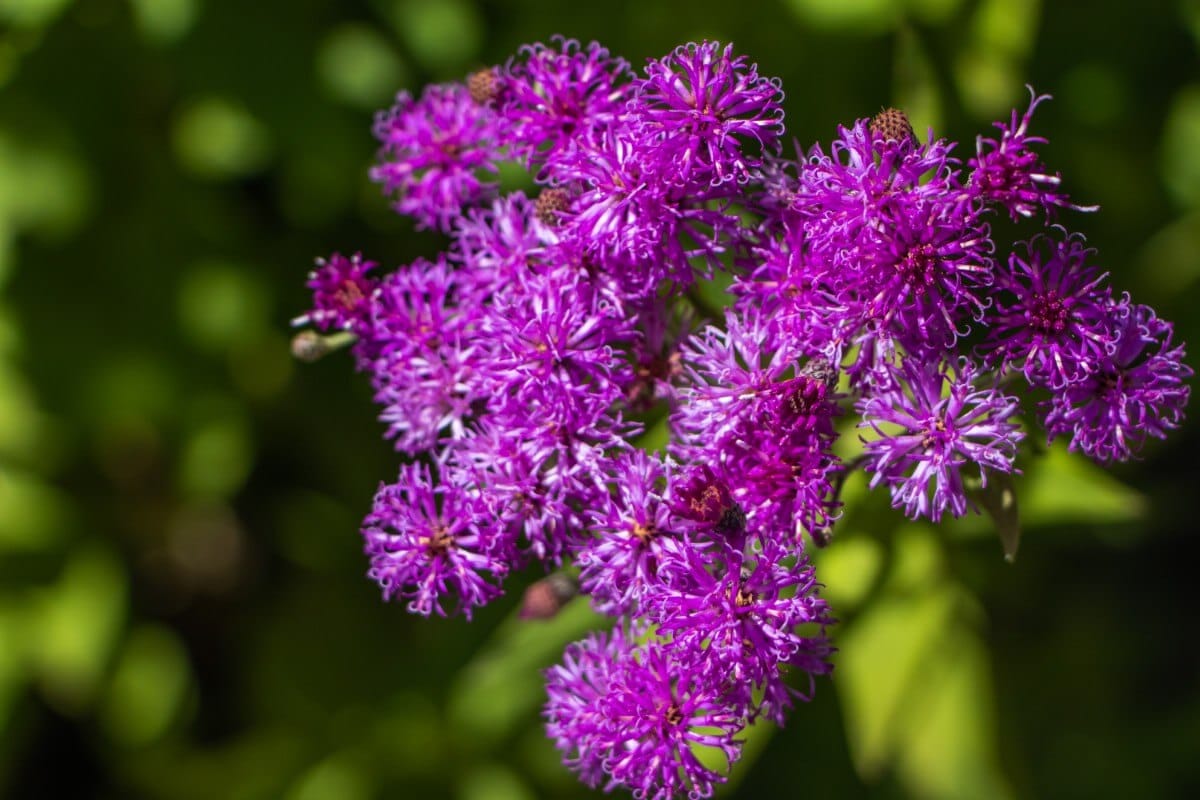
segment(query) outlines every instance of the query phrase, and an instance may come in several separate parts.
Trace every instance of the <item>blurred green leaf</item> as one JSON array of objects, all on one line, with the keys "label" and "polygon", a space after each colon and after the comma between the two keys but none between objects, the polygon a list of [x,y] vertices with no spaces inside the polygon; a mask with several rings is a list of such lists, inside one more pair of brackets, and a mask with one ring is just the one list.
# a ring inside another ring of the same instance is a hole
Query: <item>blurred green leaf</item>
[{"label": "blurred green leaf", "polygon": [[179,637],[170,629],[155,625],[143,625],[130,632],[121,653],[102,707],[102,720],[107,731],[114,740],[131,747],[144,746],[160,738],[179,715],[191,685],[188,657]]},{"label": "blurred green leaf", "polygon": [[0,552],[11,551],[43,550],[54,546],[62,540],[68,516],[66,497],[31,474],[13,469],[0,467]]},{"label": "blurred green leaf", "polygon": [[501,764],[492,762],[481,764],[470,770],[461,778],[456,796],[458,800],[534,800],[537,796],[525,782],[510,768]]},{"label": "blurred green leaf", "polygon": [[888,0],[841,0],[835,3],[824,0],[788,0],[788,5],[800,20],[818,29],[836,30],[863,36],[877,34],[894,26],[902,12],[899,5]]},{"label": "blurred green leaf", "polygon": [[867,593],[876,580],[879,571],[884,565],[883,547],[878,540],[862,534],[844,532],[838,530],[829,546],[815,551],[814,559],[819,577],[824,586],[821,593],[832,605],[836,614],[855,609],[866,599]]},{"label": "blurred green leaf", "polygon": [[74,0],[1,0],[0,5],[0,20],[17,26],[28,27],[44,26],[50,23],[71,4]]},{"label": "blurred green leaf", "polygon": [[390,100],[407,82],[408,78],[404,64],[384,37],[374,29],[363,25],[347,24],[336,28],[329,32],[317,51],[315,67],[322,82],[335,98],[361,108],[374,109],[388,104]]},{"label": "blurred green leaf", "polygon": [[57,584],[43,591],[38,626],[36,661],[40,682],[48,700],[64,713],[77,714],[89,706],[114,650],[126,615],[127,578],[118,557],[99,544],[89,544],[74,551]]},{"label": "blurred green leaf", "polygon": [[231,409],[203,423],[191,433],[181,453],[179,472],[179,486],[189,496],[201,498],[226,498],[239,489],[248,475],[253,462],[253,445],[250,430],[245,420]]},{"label": "blurred green leaf", "polygon": [[256,274],[261,271],[251,267],[216,261],[203,261],[191,267],[184,277],[180,287],[178,304],[180,325],[190,340],[199,346],[213,350],[221,350],[260,335],[267,328],[269,315],[269,295]]},{"label": "blurred green leaf", "polygon": [[996,764],[987,654],[971,620],[979,611],[974,600],[944,575],[937,542],[927,526],[912,524],[898,530],[893,543],[896,552],[893,570],[882,596],[862,612],[838,638],[839,662],[836,684],[844,705],[847,731],[855,764],[866,780],[877,781],[892,768],[913,796],[939,798],[1009,796]]},{"label": "blurred green leaf", "polygon": [[338,755],[323,760],[301,775],[286,796],[287,800],[369,800],[373,795],[369,781],[360,768],[350,759],[344,756]]},{"label": "blurred green leaf", "polygon": [[1051,447],[1044,457],[1028,461],[1027,474],[1020,491],[1022,520],[1026,526],[1081,522],[1097,522],[1106,523],[1135,520],[1143,516],[1146,510],[1146,500],[1140,493],[1124,485],[1105,470],[1082,455],[1069,453],[1061,442]]},{"label": "blurred green leaf", "polygon": [[1200,85],[1192,84],[1180,90],[1173,100],[1166,120],[1160,155],[1161,173],[1164,181],[1177,202],[1188,208],[1200,205],[1200,149],[1196,146],[1200,138]]},{"label": "blurred green leaf", "polygon": [[541,671],[558,660],[566,643],[581,637],[590,630],[604,626],[604,619],[591,610],[585,598],[578,598],[565,606],[556,617],[543,621],[521,621],[515,610],[493,635],[489,642],[455,679],[449,700],[448,715],[453,724],[480,745],[510,733],[518,723],[535,715],[535,711],[544,701],[544,684]]},{"label": "blurred green leaf", "polygon": [[130,0],[136,23],[142,35],[146,40],[156,44],[170,44],[185,36],[194,24],[199,12],[197,0]]},{"label": "blurred green leaf", "polygon": [[469,70],[484,65],[471,63],[478,57],[484,32],[483,22],[474,4],[466,0],[440,0],[436,3],[423,0],[394,0],[391,13],[392,24],[411,52],[425,67],[443,77],[460,77]]},{"label": "blurred green leaf", "polygon": [[262,170],[270,161],[273,149],[269,129],[239,103],[223,97],[208,97],[191,102],[176,115],[172,128],[172,141],[176,156],[185,168],[201,177],[219,179],[244,177]]}]

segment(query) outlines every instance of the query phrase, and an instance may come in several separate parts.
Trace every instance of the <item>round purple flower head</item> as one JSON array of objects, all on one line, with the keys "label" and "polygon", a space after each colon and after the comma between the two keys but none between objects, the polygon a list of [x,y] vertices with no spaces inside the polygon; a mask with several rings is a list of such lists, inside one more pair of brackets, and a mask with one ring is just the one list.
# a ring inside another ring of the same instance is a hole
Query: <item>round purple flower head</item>
[{"label": "round purple flower head", "polygon": [[652,159],[663,179],[674,184],[719,185],[732,181],[744,184],[763,162],[763,155],[777,153],[784,130],[782,105],[783,95],[778,79],[759,77],[756,64],[748,64],[745,56],[733,57],[733,46],[709,41],[681,46],[661,60],[649,60],[634,107],[648,134],[662,137],[649,145],[648,159]]},{"label": "round purple flower head", "polygon": [[1168,432],[1179,427],[1191,390],[1183,382],[1194,373],[1184,362],[1184,347],[1172,343],[1173,329],[1171,324],[1159,319],[1150,307],[1138,305],[1115,317],[1115,347],[1092,363],[1084,377],[1063,387],[1052,399],[1045,423],[1050,440],[1062,435],[1071,435],[1070,450],[1078,450],[1099,461],[1126,460],[1133,456],[1148,437],[1165,438]]},{"label": "round purple flower head", "polygon": [[988,469],[1011,473],[1017,445],[1024,435],[1009,419],[1018,409],[1016,398],[1002,395],[997,389],[975,387],[976,369],[964,358],[944,374],[937,365],[907,360],[891,374],[889,385],[859,403],[865,420],[859,426],[870,429],[879,437],[866,441],[867,470],[873,473],[870,488],[886,483],[891,490],[893,507],[903,507],[909,518],[925,517],[937,522],[947,509],[955,516],[962,516],[969,507],[962,474],[965,468],[975,466],[985,484]]},{"label": "round purple flower head", "polygon": [[506,576],[513,559],[511,538],[477,492],[445,481],[434,484],[428,468],[417,463],[403,467],[396,483],[382,486],[376,496],[373,509],[364,522],[365,550],[372,563],[368,575],[380,583],[386,600],[396,595],[409,598],[408,610],[428,617],[432,612],[445,617],[444,601],[452,597],[469,620],[473,608],[483,605],[501,594],[498,585],[489,581]]},{"label": "round purple flower head", "polygon": [[371,178],[383,184],[386,193],[396,194],[395,209],[401,214],[413,216],[420,226],[447,232],[451,230],[464,205],[477,203],[495,190],[495,184],[480,181],[479,173],[496,173],[501,135],[500,121],[491,108],[476,102],[466,86],[459,84],[429,85],[417,101],[408,92],[400,92],[393,108],[378,115],[375,122],[375,134],[382,143],[380,163],[371,170]]}]

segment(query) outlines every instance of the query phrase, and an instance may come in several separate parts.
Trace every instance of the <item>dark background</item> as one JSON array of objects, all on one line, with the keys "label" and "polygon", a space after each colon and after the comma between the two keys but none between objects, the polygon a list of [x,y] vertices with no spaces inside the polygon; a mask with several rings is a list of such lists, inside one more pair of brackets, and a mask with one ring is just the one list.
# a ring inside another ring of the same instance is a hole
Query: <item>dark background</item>
[{"label": "dark background", "polygon": [[[526,574],[474,622],[414,619],[367,581],[357,526],[379,481],[394,479],[398,459],[382,439],[367,385],[344,356],[299,366],[288,355],[289,320],[306,309],[305,275],[314,256],[359,250],[389,266],[435,252],[443,243],[393,215],[365,174],[375,152],[370,119],[400,89],[456,78],[556,32],[603,43],[636,65],[701,36],[731,41],[786,87],[789,132],[806,146],[885,105],[903,105],[917,124],[974,149],[974,137],[1028,101],[1024,83],[1056,96],[1035,118],[1045,157],[1077,201],[1102,205],[1098,215],[1065,214],[1063,223],[1086,234],[1116,287],[1153,306],[1195,344],[1200,253],[1200,3],[820,0],[566,3],[471,0],[226,0],[6,0],[0,3],[0,792],[16,798],[448,798],[491,800],[585,796],[540,730],[540,671],[597,620],[576,605],[550,624],[518,623],[513,612]],[[974,516],[940,528],[906,522],[852,481],[848,517],[818,568],[839,616],[837,670],[781,732],[754,729],[727,796],[1160,798],[1200,796],[1200,640],[1196,635],[1196,428],[1190,425],[1134,463],[1103,470],[1053,448],[1026,461],[1020,487],[1025,533],[1019,560],[1006,565],[988,520]]]}]

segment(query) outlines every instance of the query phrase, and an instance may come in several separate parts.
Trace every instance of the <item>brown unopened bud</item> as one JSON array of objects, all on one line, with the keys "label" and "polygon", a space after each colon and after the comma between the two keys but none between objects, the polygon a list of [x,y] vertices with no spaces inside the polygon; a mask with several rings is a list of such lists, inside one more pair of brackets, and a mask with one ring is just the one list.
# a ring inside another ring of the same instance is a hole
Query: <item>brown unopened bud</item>
[{"label": "brown unopened bud", "polygon": [[496,99],[499,93],[500,86],[498,77],[494,68],[490,67],[479,70],[467,78],[467,88],[473,100],[478,104],[483,105]]},{"label": "brown unopened bud", "polygon": [[569,209],[570,197],[566,190],[559,188],[546,188],[541,191],[535,203],[535,214],[539,220],[551,228],[560,222],[559,214]]},{"label": "brown unopened bud", "polygon": [[873,137],[882,139],[886,141],[910,142],[915,144],[917,140],[914,131],[907,115],[898,108],[886,108],[880,112],[871,120],[869,128]]},{"label": "brown unopened bud", "polygon": [[569,601],[578,593],[578,583],[573,577],[564,573],[554,573],[532,584],[525,590],[519,614],[520,619],[536,619],[543,620],[553,618],[562,608]]},{"label": "brown unopened bud", "polygon": [[352,332],[344,331],[325,336],[311,330],[304,330],[296,334],[291,341],[291,350],[294,357],[301,361],[313,363],[328,354],[354,343],[358,339]]}]

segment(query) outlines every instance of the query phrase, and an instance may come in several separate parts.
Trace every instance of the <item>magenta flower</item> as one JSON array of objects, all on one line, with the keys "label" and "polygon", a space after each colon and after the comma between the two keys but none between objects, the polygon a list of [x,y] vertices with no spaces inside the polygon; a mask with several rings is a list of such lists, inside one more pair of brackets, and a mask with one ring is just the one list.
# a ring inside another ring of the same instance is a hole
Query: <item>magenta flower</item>
[{"label": "magenta flower", "polygon": [[892,374],[894,383],[859,403],[865,420],[859,426],[871,429],[877,437],[866,441],[867,470],[872,473],[871,488],[885,483],[891,490],[893,507],[903,507],[909,518],[925,517],[937,522],[948,509],[953,516],[965,515],[968,506],[963,471],[973,467],[986,485],[987,471],[1012,472],[1016,448],[1024,435],[1010,419],[1018,408],[1016,399],[1002,395],[996,388],[975,386],[976,368],[965,359],[943,372],[937,365],[907,361]]},{"label": "magenta flower", "polygon": [[399,213],[413,216],[420,226],[449,232],[465,205],[479,202],[494,191],[496,184],[480,180],[480,173],[496,175],[502,137],[501,122],[490,107],[476,103],[465,86],[458,84],[428,86],[418,101],[406,92],[400,92],[393,108],[378,115],[375,122],[375,135],[382,143],[378,164],[371,171],[372,179],[383,184],[386,193],[396,195],[395,208]]}]

